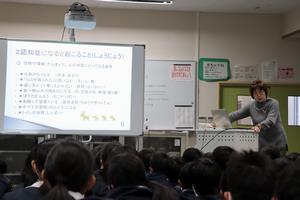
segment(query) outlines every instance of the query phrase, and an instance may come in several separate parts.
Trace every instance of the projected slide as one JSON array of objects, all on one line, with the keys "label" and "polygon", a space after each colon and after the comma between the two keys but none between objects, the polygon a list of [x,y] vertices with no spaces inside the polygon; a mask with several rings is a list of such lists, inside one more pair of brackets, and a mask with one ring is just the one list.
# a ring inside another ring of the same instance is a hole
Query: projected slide
[{"label": "projected slide", "polygon": [[71,130],[129,130],[131,123],[132,63],[133,46],[116,46],[102,45],[40,42],[18,41],[7,41],[7,59],[4,116],[4,129],[36,129],[40,130],[44,129]]}]

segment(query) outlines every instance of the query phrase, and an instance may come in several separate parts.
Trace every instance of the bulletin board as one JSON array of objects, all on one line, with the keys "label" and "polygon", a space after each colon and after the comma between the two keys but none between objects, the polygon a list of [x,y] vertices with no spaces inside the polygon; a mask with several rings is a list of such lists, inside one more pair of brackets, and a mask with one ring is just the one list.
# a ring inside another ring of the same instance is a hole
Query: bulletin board
[{"label": "bulletin board", "polygon": [[[269,96],[279,101],[280,111],[281,116],[284,128],[287,134],[289,148],[289,152],[300,152],[300,126],[288,126],[288,96],[300,96],[300,84],[288,84],[266,83],[269,87]],[[225,108],[229,113],[237,109],[237,102],[238,96],[244,96],[249,95],[249,83],[219,83],[219,108]],[[239,127],[244,127],[241,125],[239,125],[235,122],[232,126]]]},{"label": "bulletin board", "polygon": [[196,101],[196,82],[197,78],[196,67],[196,62],[192,61],[177,61],[155,60],[146,60],[145,65],[145,76],[144,121],[144,130],[191,130],[195,129]]}]

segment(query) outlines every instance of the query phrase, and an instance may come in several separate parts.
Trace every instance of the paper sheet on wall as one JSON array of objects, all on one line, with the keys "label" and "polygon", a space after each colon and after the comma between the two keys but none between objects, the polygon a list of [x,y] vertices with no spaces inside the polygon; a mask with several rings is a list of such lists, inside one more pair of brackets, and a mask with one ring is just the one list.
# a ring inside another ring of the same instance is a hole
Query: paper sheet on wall
[{"label": "paper sheet on wall", "polygon": [[252,80],[259,79],[259,65],[250,65],[242,64],[238,64],[233,67],[233,78],[237,80]]},{"label": "paper sheet on wall", "polygon": [[175,105],[175,125],[176,129],[181,129],[192,128],[194,123],[193,106],[191,105]]},{"label": "paper sheet on wall", "polygon": [[[238,96],[237,105],[237,109],[239,109],[245,106],[253,101],[254,100],[250,97],[252,96]],[[253,123],[250,117],[246,117],[248,118],[244,118],[237,121],[237,124],[240,125],[252,125]]]},{"label": "paper sheet on wall", "polygon": [[278,78],[279,80],[283,80],[294,79],[294,67],[279,67],[278,70]]},{"label": "paper sheet on wall", "polygon": [[277,77],[277,65],[276,61],[266,61],[261,64],[262,74],[262,80],[275,80]]}]

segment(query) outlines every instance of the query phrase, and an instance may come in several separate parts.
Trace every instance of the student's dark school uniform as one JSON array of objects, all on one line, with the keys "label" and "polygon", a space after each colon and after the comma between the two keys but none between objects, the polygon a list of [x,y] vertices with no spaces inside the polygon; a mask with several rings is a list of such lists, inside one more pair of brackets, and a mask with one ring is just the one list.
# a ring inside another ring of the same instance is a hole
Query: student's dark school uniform
[{"label": "student's dark school uniform", "polygon": [[153,193],[152,190],[144,186],[126,186],[122,187],[119,187],[112,190],[108,193],[105,199],[106,200],[152,200]]},{"label": "student's dark school uniform", "polygon": [[42,199],[43,196],[39,190],[39,188],[35,187],[28,187],[26,188],[20,188],[16,190],[5,194],[1,200],[38,200]]},{"label": "student's dark school uniform", "polygon": [[87,196],[94,195],[100,197],[105,197],[109,190],[107,185],[106,184],[103,177],[104,177],[103,171],[101,170],[96,170],[94,174],[96,178],[96,182],[94,188],[93,186],[92,190],[87,192],[86,195]]},{"label": "student's dark school uniform", "polygon": [[191,189],[187,189],[183,190],[180,194],[180,200],[198,200],[198,199],[195,195],[194,191]]},{"label": "student's dark school uniform", "polygon": [[5,176],[1,174],[0,175],[0,198],[6,193],[10,191],[11,191],[11,184],[9,179]]},{"label": "student's dark school uniform", "polygon": [[169,182],[166,175],[162,173],[158,172],[153,172],[155,173],[150,173],[147,177],[148,180],[154,182],[161,184],[170,188],[173,188],[172,184]]}]

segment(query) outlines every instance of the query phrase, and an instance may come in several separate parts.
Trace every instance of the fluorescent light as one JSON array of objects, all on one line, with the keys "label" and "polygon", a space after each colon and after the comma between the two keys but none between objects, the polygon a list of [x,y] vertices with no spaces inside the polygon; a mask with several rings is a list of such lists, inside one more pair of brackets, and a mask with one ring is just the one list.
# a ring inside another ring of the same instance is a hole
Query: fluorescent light
[{"label": "fluorescent light", "polygon": [[95,0],[98,1],[106,2],[119,3],[125,3],[142,4],[156,4],[169,5],[173,4],[174,0]]}]

